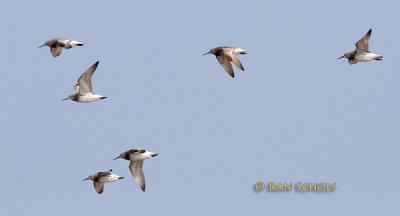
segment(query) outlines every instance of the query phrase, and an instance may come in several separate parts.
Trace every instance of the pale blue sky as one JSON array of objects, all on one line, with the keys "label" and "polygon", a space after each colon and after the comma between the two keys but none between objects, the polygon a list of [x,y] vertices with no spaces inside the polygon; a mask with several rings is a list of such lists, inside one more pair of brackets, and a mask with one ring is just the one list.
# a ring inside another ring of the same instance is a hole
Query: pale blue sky
[{"label": "pale blue sky", "polygon": [[[323,1],[174,1],[14,1],[1,2],[0,23],[2,27],[1,74],[0,84],[2,109],[0,113],[1,147],[0,167],[2,174],[1,212],[5,215],[127,215],[271,215],[395,215],[399,213],[398,201],[400,121],[398,50],[400,5],[397,1],[347,0]],[[256,181],[298,182],[336,182],[338,190],[331,194],[308,193],[254,193],[252,187]],[[101,62],[93,78],[95,92],[109,98],[90,104],[60,101],[73,91],[72,87],[82,72],[97,60]],[[111,160],[124,150],[141,147],[161,154],[144,163],[147,191],[143,194],[133,180],[128,169],[128,161]],[[247,71],[236,71],[236,79],[230,78],[214,57],[201,55],[217,45],[230,45],[245,48],[249,55],[239,57]],[[337,60],[343,53],[354,49],[354,43],[370,29],[374,29],[369,49],[384,56],[384,61],[350,65],[344,60]],[[54,59],[47,48],[36,48],[46,40],[55,37],[69,37],[84,42],[85,46],[64,51],[60,57]],[[91,173],[111,169],[126,179],[106,185],[103,195],[96,194],[91,183],[80,181]]]}]

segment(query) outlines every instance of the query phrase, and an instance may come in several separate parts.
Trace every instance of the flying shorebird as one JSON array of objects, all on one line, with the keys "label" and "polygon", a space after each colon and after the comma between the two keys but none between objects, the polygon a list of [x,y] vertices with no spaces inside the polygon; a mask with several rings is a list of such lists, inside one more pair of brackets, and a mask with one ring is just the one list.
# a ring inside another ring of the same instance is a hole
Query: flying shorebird
[{"label": "flying shorebird", "polygon": [[350,65],[351,64],[355,64],[359,62],[365,62],[374,60],[379,61],[383,60],[383,56],[375,54],[369,51],[369,40],[371,36],[372,30],[371,28],[359,41],[355,44],[356,48],[354,51],[345,53],[344,55],[338,58],[339,59],[343,58],[347,58]]},{"label": "flying shorebird", "polygon": [[222,66],[228,73],[231,77],[235,77],[233,68],[231,63],[235,64],[240,70],[244,71],[244,67],[243,66],[237,57],[238,54],[247,54],[245,49],[239,48],[238,48],[226,46],[218,46],[220,47],[213,48],[208,52],[202,55],[213,54],[214,54]]},{"label": "flying shorebird", "polygon": [[62,51],[62,48],[69,49],[76,46],[83,46],[84,44],[78,41],[77,41],[70,39],[60,38],[56,38],[47,41],[42,45],[39,48],[46,46],[50,47],[50,50],[53,57],[56,57],[60,55]]},{"label": "flying shorebird", "polygon": [[103,192],[104,188],[104,184],[110,182],[116,181],[117,180],[125,178],[111,173],[112,171],[112,169],[108,170],[110,171],[103,172],[99,172],[95,174],[91,175],[87,178],[82,181],[88,180],[92,180],[94,185],[94,187],[97,193],[100,194]]},{"label": "flying shorebird", "polygon": [[143,191],[145,191],[145,179],[143,171],[143,161],[146,159],[154,157],[158,155],[158,153],[155,153],[141,149],[132,149],[122,153],[117,157],[113,159],[115,160],[119,158],[122,158],[126,160],[129,160],[130,162],[129,168],[135,180],[142,190]]},{"label": "flying shorebird", "polygon": [[71,95],[64,99],[62,100],[70,100],[82,103],[86,103],[93,102],[98,100],[108,98],[103,96],[95,94],[92,89],[92,87],[91,78],[95,71],[99,63],[99,61],[95,63],[84,72],[80,77],[77,82],[74,86],[75,93]]}]

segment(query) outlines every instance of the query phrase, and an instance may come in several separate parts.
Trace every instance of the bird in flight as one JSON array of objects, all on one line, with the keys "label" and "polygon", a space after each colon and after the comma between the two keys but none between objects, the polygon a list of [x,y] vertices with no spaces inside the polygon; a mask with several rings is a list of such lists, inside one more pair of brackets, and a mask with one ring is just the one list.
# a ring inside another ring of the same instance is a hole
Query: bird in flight
[{"label": "bird in flight", "polygon": [[97,61],[82,74],[75,85],[74,86],[75,93],[71,95],[64,99],[62,100],[70,100],[81,103],[86,103],[93,102],[98,100],[107,98],[107,97],[99,95],[98,95],[93,92],[91,79],[99,63],[99,61]]},{"label": "bird in flight", "polygon": [[42,45],[38,47],[40,48],[46,46],[50,47],[50,51],[53,57],[56,57],[62,54],[62,48],[67,49],[69,49],[76,46],[83,46],[84,44],[78,41],[73,40],[71,39],[60,38],[56,38],[47,41]]},{"label": "bird in flight", "polygon": [[237,57],[238,54],[247,54],[246,50],[239,48],[227,46],[221,46],[210,49],[210,51],[202,55],[212,54],[215,55],[218,61],[221,65],[228,73],[231,77],[235,77],[234,71],[232,67],[232,63],[241,70],[244,71],[244,68],[242,64]]},{"label": "bird in flight", "polygon": [[114,160],[121,158],[127,160],[131,161],[130,162],[129,168],[131,173],[137,184],[138,184],[142,191],[145,191],[145,177],[143,171],[143,160],[151,158],[156,156],[159,154],[153,152],[147,151],[143,149],[131,149],[129,150],[124,152],[119,155],[118,157],[114,158]]},{"label": "bird in flight", "polygon": [[104,188],[104,184],[107,183],[119,180],[125,178],[111,173],[112,171],[112,169],[108,170],[110,171],[103,172],[99,172],[95,174],[91,175],[87,178],[82,181],[88,180],[92,180],[96,192],[99,194],[103,193]]},{"label": "bird in flight", "polygon": [[372,30],[373,29],[369,29],[369,31],[359,40],[355,43],[356,48],[354,51],[345,53],[344,55],[338,58],[339,59],[343,58],[347,58],[350,65],[351,64],[355,64],[359,62],[365,62],[374,60],[379,61],[383,60],[383,56],[370,52],[369,47],[369,41],[371,36]]}]

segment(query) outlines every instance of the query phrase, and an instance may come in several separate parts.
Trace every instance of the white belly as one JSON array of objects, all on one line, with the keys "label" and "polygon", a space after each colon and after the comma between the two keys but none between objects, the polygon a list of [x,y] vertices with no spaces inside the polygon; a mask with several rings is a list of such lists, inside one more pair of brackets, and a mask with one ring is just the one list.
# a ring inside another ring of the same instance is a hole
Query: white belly
[{"label": "white belly", "polygon": [[70,44],[70,48],[73,47],[75,47],[79,44],[81,44],[81,42],[73,40],[72,40],[68,43]]},{"label": "white belly", "polygon": [[245,52],[247,51],[241,48],[235,48],[234,51],[236,53]]},{"label": "white belly", "polygon": [[82,103],[88,103],[96,101],[101,99],[102,97],[102,96],[94,94],[88,93],[90,94],[82,95],[84,96],[79,96],[79,102]]},{"label": "white belly", "polygon": [[360,53],[355,56],[355,60],[357,61],[364,62],[368,61],[375,60],[381,56],[373,53],[367,52],[363,52],[365,53]]},{"label": "white belly", "polygon": [[143,160],[150,158],[152,158],[151,154],[152,155],[156,153],[153,152],[147,151],[143,153],[141,153],[137,152],[133,154],[130,158],[130,160],[138,161]]},{"label": "white belly", "polygon": [[78,41],[67,39],[61,39],[59,40],[58,41],[58,42],[63,44],[64,45],[63,48],[68,49],[72,48],[73,47],[78,46],[76,45],[81,43]]},{"label": "white belly", "polygon": [[119,176],[114,174],[110,174],[110,175],[102,177],[100,180],[100,182],[105,183],[112,182],[117,180],[121,177]]}]

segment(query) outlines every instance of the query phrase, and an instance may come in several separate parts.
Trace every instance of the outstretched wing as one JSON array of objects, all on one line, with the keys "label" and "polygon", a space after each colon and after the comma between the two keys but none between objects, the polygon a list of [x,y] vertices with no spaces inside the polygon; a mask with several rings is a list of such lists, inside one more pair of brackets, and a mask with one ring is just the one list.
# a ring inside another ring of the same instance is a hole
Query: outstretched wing
[{"label": "outstretched wing", "polygon": [[79,94],[81,95],[85,95],[90,92],[92,92],[92,85],[91,78],[95,71],[99,63],[99,61],[98,61],[95,63],[90,67],[82,74],[78,80],[79,90]]},{"label": "outstretched wing", "polygon": [[372,30],[371,28],[362,38],[358,41],[357,42],[355,45],[356,47],[356,51],[359,52],[369,52],[369,40],[371,36]]},{"label": "outstretched wing", "polygon": [[221,65],[228,73],[231,77],[235,77],[233,69],[231,64],[229,60],[226,56],[221,54],[220,56],[216,56],[216,57]]},{"label": "outstretched wing", "polygon": [[97,193],[99,194],[103,193],[104,187],[104,183],[93,181],[94,187]]},{"label": "outstretched wing", "polygon": [[129,168],[135,180],[142,190],[143,191],[145,191],[145,179],[142,167],[143,167],[143,160],[138,160],[136,161],[131,161]]},{"label": "outstretched wing", "polygon": [[79,85],[78,83],[74,85],[74,89],[75,93],[79,93],[79,88],[80,90]]},{"label": "outstretched wing", "polygon": [[62,48],[57,46],[55,47],[50,47],[50,50],[53,57],[56,57],[60,55],[62,51]]},{"label": "outstretched wing", "polygon": [[244,68],[242,64],[237,57],[237,53],[235,51],[236,48],[225,48],[223,49],[221,54],[225,56],[234,64],[241,70],[244,71]]}]

